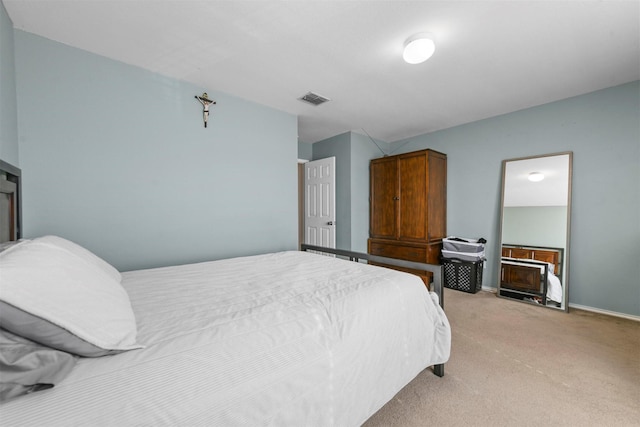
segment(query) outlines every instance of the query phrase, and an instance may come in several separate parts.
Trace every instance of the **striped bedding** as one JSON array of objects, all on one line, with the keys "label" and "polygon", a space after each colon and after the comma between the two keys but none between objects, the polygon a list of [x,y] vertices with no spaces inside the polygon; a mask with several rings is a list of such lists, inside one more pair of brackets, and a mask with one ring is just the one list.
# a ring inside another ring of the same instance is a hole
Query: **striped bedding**
[{"label": "striped bedding", "polygon": [[64,381],[52,389],[21,397],[0,406],[2,425],[59,426],[120,426],[137,425],[160,426],[232,425],[317,426],[359,426],[427,366],[448,361],[450,346],[450,326],[434,295],[428,292],[418,277],[396,271],[304,252],[282,252],[278,253],[123,273],[123,284],[130,297],[138,325],[138,341],[146,348],[98,358],[82,358]]}]

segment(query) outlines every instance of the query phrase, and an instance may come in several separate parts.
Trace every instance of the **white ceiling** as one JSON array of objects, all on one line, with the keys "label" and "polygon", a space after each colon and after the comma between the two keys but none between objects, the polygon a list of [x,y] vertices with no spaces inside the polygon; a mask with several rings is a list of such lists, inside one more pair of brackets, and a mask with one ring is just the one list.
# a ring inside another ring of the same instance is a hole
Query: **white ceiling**
[{"label": "white ceiling", "polygon": [[[313,142],[352,130],[389,142],[486,118],[640,79],[640,1],[481,1],[307,1],[67,0],[2,0],[16,28],[200,86],[206,91],[220,91],[298,115],[300,141]],[[438,39],[435,55],[424,64],[412,65],[402,62],[401,53],[405,39],[417,32],[433,32]],[[332,100],[320,106],[307,105],[297,99],[311,90]]]},{"label": "white ceiling", "polygon": [[[555,155],[507,161],[504,173],[504,195],[503,206],[508,207],[537,206],[567,206],[569,199],[570,162],[568,154]],[[529,173],[538,172],[544,174],[544,180],[537,182],[528,181]]]}]

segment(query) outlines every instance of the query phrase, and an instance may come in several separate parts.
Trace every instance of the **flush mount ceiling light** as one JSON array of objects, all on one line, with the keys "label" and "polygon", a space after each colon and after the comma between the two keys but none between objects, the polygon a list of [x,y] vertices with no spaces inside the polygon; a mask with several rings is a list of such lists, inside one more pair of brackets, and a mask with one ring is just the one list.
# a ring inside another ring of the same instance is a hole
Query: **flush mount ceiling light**
[{"label": "flush mount ceiling light", "polygon": [[403,59],[410,64],[418,64],[423,62],[430,58],[435,51],[435,36],[430,33],[418,33],[408,38],[404,44]]},{"label": "flush mount ceiling light", "polygon": [[543,180],[545,176],[542,173],[538,172],[533,172],[529,174],[528,179],[529,181],[534,182],[538,182]]}]

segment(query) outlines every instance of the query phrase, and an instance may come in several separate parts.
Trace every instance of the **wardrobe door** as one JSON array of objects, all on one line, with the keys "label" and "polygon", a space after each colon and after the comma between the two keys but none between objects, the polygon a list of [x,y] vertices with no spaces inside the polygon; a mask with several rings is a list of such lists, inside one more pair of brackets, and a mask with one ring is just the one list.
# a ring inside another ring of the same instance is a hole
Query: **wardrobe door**
[{"label": "wardrobe door", "polygon": [[447,236],[446,231],[446,208],[447,204],[446,191],[447,165],[446,155],[432,151],[428,151],[428,189],[427,212],[428,235],[427,240],[432,241],[441,239]]},{"label": "wardrobe door", "polygon": [[399,239],[410,241],[428,241],[427,206],[427,190],[428,186],[427,167],[427,154],[423,152],[400,155],[398,161],[399,187],[400,187],[399,202]]},{"label": "wardrobe door", "polygon": [[370,163],[370,236],[373,238],[379,238],[396,239],[398,235],[397,211],[398,209],[398,176],[397,161],[395,157],[388,157],[374,160]]}]

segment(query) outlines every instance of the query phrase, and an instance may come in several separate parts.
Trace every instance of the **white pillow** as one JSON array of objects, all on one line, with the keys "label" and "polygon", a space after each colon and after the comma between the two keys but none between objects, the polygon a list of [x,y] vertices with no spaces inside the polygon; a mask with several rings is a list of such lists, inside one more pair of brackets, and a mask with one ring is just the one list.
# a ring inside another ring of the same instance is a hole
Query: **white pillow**
[{"label": "white pillow", "polygon": [[99,356],[143,347],[136,343],[137,329],[135,319],[127,293],[110,274],[87,260],[87,256],[80,256],[58,245],[46,238],[42,238],[23,243],[0,253],[0,301],[11,308],[0,310],[0,326],[16,334],[48,346],[83,356]]},{"label": "white pillow", "polygon": [[102,270],[118,282],[121,282],[121,274],[117,269],[98,256],[81,246],[73,242],[57,236],[50,235],[34,239],[36,241],[52,244],[68,251],[78,256],[86,262],[99,268]]}]

